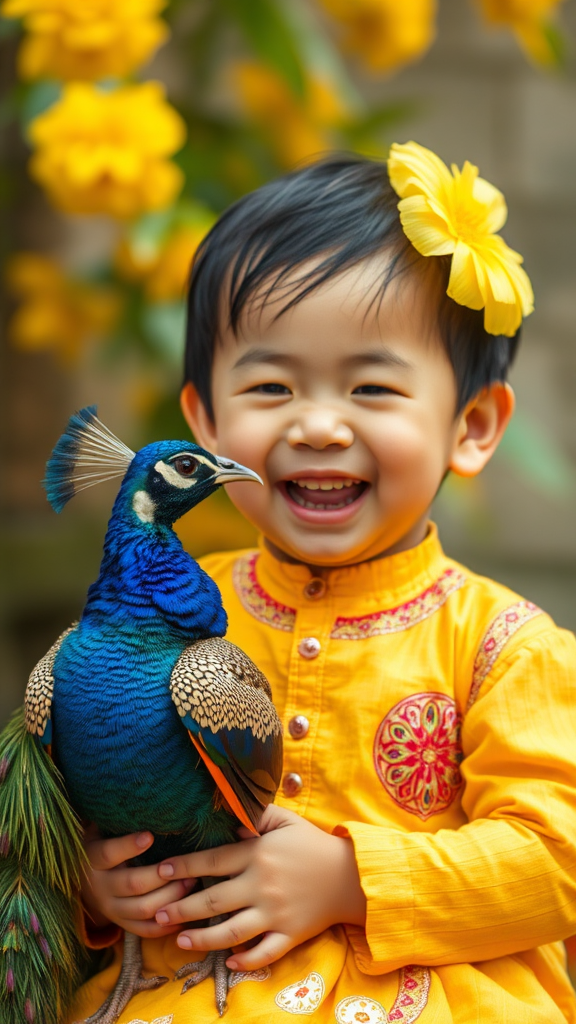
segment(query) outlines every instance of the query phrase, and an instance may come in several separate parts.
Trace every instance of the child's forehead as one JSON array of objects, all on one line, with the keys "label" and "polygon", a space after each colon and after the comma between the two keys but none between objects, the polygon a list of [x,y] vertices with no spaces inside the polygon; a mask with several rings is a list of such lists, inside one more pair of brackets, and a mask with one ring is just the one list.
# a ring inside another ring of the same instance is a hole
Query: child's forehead
[{"label": "child's forehead", "polygon": [[421,273],[411,268],[397,268],[391,255],[385,252],[356,263],[323,281],[319,280],[322,270],[322,258],[317,258],[292,269],[287,273],[280,272],[265,281],[249,295],[239,316],[236,331],[230,327],[229,311],[222,309],[220,341],[226,344],[250,343],[266,337],[282,336],[288,345],[291,337],[290,324],[323,332],[324,325],[351,325],[355,335],[376,340],[385,338],[388,333],[413,328],[423,337],[431,334],[435,318],[431,313],[432,298],[430,288]]}]

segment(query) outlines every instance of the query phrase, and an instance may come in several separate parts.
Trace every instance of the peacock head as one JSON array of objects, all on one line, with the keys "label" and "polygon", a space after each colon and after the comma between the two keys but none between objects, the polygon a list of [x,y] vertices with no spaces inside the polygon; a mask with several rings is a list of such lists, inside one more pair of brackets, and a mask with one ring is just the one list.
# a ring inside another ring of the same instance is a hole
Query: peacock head
[{"label": "peacock head", "polygon": [[44,484],[49,502],[58,513],[79,490],[115,477],[124,477],[116,504],[133,515],[140,523],[170,525],[224,484],[239,481],[263,482],[255,472],[231,460],[217,456],[189,441],[163,441],[150,444],[135,453],[120,441],[96,416],[96,407],[83,408],[70,418],[66,430],[57,443],[47,464]]}]

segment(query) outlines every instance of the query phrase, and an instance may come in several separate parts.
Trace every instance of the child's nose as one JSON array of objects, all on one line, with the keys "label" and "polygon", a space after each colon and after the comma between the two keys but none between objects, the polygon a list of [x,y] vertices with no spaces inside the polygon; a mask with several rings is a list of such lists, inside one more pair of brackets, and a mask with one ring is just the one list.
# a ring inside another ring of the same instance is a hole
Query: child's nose
[{"label": "child's nose", "polygon": [[336,411],[328,408],[315,406],[301,413],[289,428],[287,438],[290,446],[306,445],[315,449],[320,450],[334,444],[344,448],[351,446],[355,437],[350,426],[342,420]]}]

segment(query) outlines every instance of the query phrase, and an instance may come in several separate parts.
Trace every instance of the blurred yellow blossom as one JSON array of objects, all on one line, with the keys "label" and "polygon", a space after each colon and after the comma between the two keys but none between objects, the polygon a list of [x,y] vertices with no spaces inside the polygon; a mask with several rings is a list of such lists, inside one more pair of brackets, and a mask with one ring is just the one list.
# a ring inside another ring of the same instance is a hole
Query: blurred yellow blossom
[{"label": "blurred yellow blossom", "polygon": [[342,28],[342,45],[345,50],[360,57],[372,72],[390,72],[422,56],[432,43],[435,37],[436,0],[319,0],[322,7]]},{"label": "blurred yellow blossom", "polygon": [[105,213],[120,218],[134,217],[144,212],[165,208],[173,201],[183,184],[183,172],[168,158],[182,146],[186,132],[184,121],[165,99],[163,87],[156,81],[104,92],[87,83],[72,83],[64,87],[61,99],[32,122],[29,129],[31,140],[36,149],[30,163],[30,173],[47,191],[52,202],[63,211],[74,213]]},{"label": "blurred yellow blossom", "polygon": [[27,33],[21,45],[18,58],[20,75],[26,79],[44,77],[66,80],[90,80],[127,75],[147,61],[168,36],[168,26],[156,16],[166,5],[167,0],[5,0],[0,9],[5,18],[23,18]]},{"label": "blurred yellow blossom", "polygon": [[392,186],[401,199],[398,205],[403,229],[418,252],[425,256],[453,254],[447,294],[457,303],[476,310],[484,309],[484,327],[489,334],[513,336],[524,317],[533,312],[533,294],[529,278],[521,266],[522,257],[507,246],[501,236],[495,234],[506,222],[507,208],[502,193],[478,175],[478,168],[465,161],[462,171],[452,164],[452,174],[437,155],[413,141],[404,145],[392,144],[388,161],[388,172]]},{"label": "blurred yellow blossom", "polygon": [[18,253],[9,261],[6,272],[8,289],[20,303],[10,322],[8,332],[12,344],[21,349],[30,351],[53,350],[64,362],[72,362],[79,354],[84,344],[92,338],[106,334],[113,326],[120,312],[120,299],[112,289],[71,280],[53,259],[34,253]]},{"label": "blurred yellow blossom", "polygon": [[243,107],[254,122],[264,129],[277,157],[282,164],[289,167],[331,148],[330,130],[344,123],[348,118],[348,112],[331,83],[318,77],[311,77],[307,80],[305,98],[299,102],[285,82],[277,73],[263,65],[253,62],[243,62],[235,65],[233,74]]},{"label": "blurred yellow blossom", "polygon": [[147,297],[152,301],[169,301],[183,298],[192,259],[197,248],[215,219],[207,216],[205,222],[178,226],[157,249],[143,249],[132,243],[128,237],[122,239],[116,251],[115,260],[116,267],[121,276],[128,280],[142,283]]},{"label": "blurred yellow blossom", "polygon": [[486,20],[493,25],[511,28],[528,57],[540,64],[554,64],[557,59],[556,53],[550,37],[549,30],[553,26],[555,13],[562,0],[479,0],[480,6]]}]

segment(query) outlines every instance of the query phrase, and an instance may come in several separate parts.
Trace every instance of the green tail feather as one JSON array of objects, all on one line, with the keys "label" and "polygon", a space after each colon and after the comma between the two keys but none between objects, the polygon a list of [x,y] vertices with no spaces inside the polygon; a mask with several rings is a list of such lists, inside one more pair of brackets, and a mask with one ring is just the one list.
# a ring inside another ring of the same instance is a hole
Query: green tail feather
[{"label": "green tail feather", "polygon": [[0,1024],[60,1024],[78,982],[82,950],[77,931],[77,896],[85,855],[81,840],[81,827],[67,799],[61,777],[51,759],[25,727],[23,711],[18,711],[0,736],[0,949]]}]

